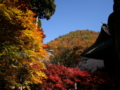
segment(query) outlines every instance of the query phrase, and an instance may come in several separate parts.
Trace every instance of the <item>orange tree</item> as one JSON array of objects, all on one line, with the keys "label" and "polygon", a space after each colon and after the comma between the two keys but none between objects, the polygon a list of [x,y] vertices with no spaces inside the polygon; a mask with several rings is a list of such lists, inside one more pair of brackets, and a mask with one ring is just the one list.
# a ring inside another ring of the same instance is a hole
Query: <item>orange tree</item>
[{"label": "orange tree", "polygon": [[[41,83],[43,78],[46,78],[46,76],[40,69],[44,69],[44,63],[39,61],[42,60],[40,59],[45,60],[46,55],[47,55],[45,50],[43,49],[44,45],[43,46],[42,42],[45,36],[43,33],[42,29],[37,26],[36,26],[35,22],[36,18],[33,18],[33,16],[37,15],[30,10],[29,11],[30,5],[26,0],[0,0],[0,74],[1,78],[0,79],[1,83],[0,83],[2,87],[1,88],[5,87],[7,88],[11,86],[13,86],[20,87],[22,83],[23,84],[33,83],[38,84],[36,83]],[[32,64],[33,66],[34,64],[38,66],[39,69],[38,69],[32,68]]]}]

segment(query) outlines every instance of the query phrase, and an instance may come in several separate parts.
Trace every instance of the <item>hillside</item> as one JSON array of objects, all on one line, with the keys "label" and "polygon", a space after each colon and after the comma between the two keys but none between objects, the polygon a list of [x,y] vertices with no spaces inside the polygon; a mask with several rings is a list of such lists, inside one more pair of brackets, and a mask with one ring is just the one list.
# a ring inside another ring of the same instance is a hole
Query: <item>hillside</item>
[{"label": "hillside", "polygon": [[80,55],[84,50],[92,45],[95,41],[99,34],[100,33],[89,30],[76,30],[78,31],[73,31],[65,35],[61,36],[60,36],[54,40],[49,42],[48,44],[49,48],[49,49],[53,50],[53,54],[54,56],[55,57],[51,58],[51,62],[57,64],[59,62],[61,64],[66,66],[67,67],[72,67],[76,65],[79,61],[81,59]]}]

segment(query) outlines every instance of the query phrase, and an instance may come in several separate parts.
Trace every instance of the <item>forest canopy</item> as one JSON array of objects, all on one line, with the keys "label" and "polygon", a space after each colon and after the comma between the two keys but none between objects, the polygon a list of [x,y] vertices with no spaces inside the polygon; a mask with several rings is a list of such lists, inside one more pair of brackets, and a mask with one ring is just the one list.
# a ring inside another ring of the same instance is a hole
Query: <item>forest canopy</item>
[{"label": "forest canopy", "polygon": [[55,57],[51,58],[51,62],[58,64],[58,61],[61,65],[65,65],[67,67],[73,67],[79,62],[81,58],[80,54],[87,48],[91,46],[95,41],[97,38],[99,34],[100,33],[89,30],[77,30],[75,31],[74,31],[62,36],[60,36],[52,41],[49,42],[48,45],[51,50],[53,50],[53,54],[54,56]]}]

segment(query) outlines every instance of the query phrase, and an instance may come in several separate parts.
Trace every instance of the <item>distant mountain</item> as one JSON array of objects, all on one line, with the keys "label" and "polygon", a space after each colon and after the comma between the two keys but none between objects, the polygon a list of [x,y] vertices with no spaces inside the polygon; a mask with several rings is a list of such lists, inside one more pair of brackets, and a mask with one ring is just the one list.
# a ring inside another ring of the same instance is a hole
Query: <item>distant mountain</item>
[{"label": "distant mountain", "polygon": [[52,52],[54,56],[54,57],[51,58],[51,62],[57,64],[58,64],[58,63],[66,66],[67,67],[73,67],[81,60],[81,56],[80,55],[85,49],[89,47],[94,43],[97,38],[99,34],[99,32],[95,32],[90,30],[76,30],[78,31],[73,31],[65,35],[61,36],[60,36],[52,41],[51,41],[48,43],[47,43],[50,49],[54,51]]}]

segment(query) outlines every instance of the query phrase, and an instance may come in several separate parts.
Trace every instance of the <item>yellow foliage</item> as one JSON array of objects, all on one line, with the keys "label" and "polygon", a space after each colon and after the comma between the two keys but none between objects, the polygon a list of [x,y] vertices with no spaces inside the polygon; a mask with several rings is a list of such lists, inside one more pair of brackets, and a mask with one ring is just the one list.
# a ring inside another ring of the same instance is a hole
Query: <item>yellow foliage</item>
[{"label": "yellow foliage", "polygon": [[[16,8],[12,6],[5,6],[9,4],[5,4],[5,1],[8,1],[7,3],[10,3],[11,0],[6,0],[3,2],[2,2],[3,0],[0,0],[0,18],[1,16],[0,23],[0,45],[0,60],[1,58],[0,65],[0,77],[3,73],[5,75],[1,77],[7,78],[5,79],[9,81],[7,82],[14,82],[19,83],[19,78],[17,78],[17,76],[18,74],[23,75],[21,76],[25,78],[25,82],[37,83],[41,83],[43,78],[46,78],[45,74],[39,69],[44,69],[45,67],[43,62],[40,62],[41,58],[43,60],[45,60],[46,56],[47,55],[45,49],[44,51],[42,42],[44,38],[44,35],[42,29],[37,27],[35,23],[34,22],[33,16],[35,15],[32,11],[28,10],[25,12],[20,9]],[[8,75],[8,72],[11,72],[9,71],[13,72],[11,76]],[[36,65],[37,67],[37,69],[32,67],[32,65]],[[3,68],[4,70],[5,68],[6,72],[1,72]],[[20,0],[13,0],[14,2],[18,2]],[[14,4],[13,2],[12,5]],[[9,78],[11,79],[8,79]]]}]

